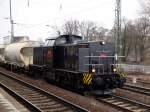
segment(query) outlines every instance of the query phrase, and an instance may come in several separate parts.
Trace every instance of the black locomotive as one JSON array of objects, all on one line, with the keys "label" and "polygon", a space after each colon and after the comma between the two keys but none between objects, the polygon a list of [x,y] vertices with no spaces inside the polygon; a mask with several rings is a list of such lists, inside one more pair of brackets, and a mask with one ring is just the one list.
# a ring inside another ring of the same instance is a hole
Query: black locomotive
[{"label": "black locomotive", "polygon": [[121,76],[116,70],[116,65],[115,54],[113,45],[109,43],[105,43],[104,41],[92,42],[87,42],[82,40],[82,37],[74,35],[61,35],[57,38],[47,40],[47,45],[33,48],[33,64],[29,66],[29,71],[30,75],[37,77],[42,77],[47,80],[52,81],[60,85],[62,85],[66,87],[73,88],[80,91],[93,93],[96,94],[103,94],[111,92],[113,89],[117,88],[122,87],[125,82],[125,77]]}]

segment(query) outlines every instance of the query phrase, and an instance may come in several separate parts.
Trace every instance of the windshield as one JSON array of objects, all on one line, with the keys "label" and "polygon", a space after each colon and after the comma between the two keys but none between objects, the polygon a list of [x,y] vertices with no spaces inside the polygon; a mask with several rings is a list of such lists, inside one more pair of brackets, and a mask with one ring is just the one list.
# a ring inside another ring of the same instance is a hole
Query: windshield
[{"label": "windshield", "polygon": [[45,46],[53,46],[55,41],[55,39],[48,39],[47,41],[46,39]]},{"label": "windshield", "polygon": [[72,36],[71,38],[73,43],[77,43],[78,42],[83,41],[82,37],[76,36]]}]

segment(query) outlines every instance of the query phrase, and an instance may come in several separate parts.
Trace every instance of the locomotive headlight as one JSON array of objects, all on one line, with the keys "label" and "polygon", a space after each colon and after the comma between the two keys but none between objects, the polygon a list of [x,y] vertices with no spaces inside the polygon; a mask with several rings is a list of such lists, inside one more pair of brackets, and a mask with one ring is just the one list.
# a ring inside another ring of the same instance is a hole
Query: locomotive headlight
[{"label": "locomotive headlight", "polygon": [[104,45],[105,43],[105,41],[100,42],[101,45]]},{"label": "locomotive headlight", "polygon": [[114,67],[113,72],[116,72],[118,70],[115,68]]},{"label": "locomotive headlight", "polygon": [[103,45],[106,43],[103,41],[102,44]]},{"label": "locomotive headlight", "polygon": [[92,73],[95,73],[96,71],[96,69],[94,67],[92,70]]}]

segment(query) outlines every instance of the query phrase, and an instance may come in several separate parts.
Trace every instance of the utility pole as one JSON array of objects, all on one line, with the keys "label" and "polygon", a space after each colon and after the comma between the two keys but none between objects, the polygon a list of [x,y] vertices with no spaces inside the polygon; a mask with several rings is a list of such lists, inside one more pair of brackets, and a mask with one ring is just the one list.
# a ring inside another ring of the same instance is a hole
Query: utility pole
[{"label": "utility pole", "polygon": [[14,25],[12,17],[12,5],[11,0],[9,0],[10,12],[10,18],[11,30],[11,43],[14,42],[14,26],[12,25]]},{"label": "utility pole", "polygon": [[119,54],[121,54],[121,0],[116,0],[115,7],[115,22],[114,26],[115,28],[115,49],[116,55]]}]

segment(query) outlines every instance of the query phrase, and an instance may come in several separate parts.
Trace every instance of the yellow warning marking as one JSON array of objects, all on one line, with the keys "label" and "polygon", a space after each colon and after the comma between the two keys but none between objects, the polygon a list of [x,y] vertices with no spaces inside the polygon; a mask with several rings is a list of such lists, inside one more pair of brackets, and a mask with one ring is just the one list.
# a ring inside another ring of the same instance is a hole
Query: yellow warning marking
[{"label": "yellow warning marking", "polygon": [[89,77],[85,80],[88,82],[88,81],[91,77],[92,76],[87,76]]},{"label": "yellow warning marking", "polygon": [[92,78],[90,78],[88,82],[88,84],[92,83]]},{"label": "yellow warning marking", "polygon": [[128,75],[126,73],[117,68],[116,71],[117,69],[116,74],[117,72],[120,76],[121,77],[126,77]]},{"label": "yellow warning marking", "polygon": [[126,77],[128,75],[125,73],[121,72],[119,73],[121,77]]},{"label": "yellow warning marking", "polygon": [[85,73],[84,75],[83,73],[83,80],[84,84],[90,85],[91,83],[92,85],[92,74]]}]

